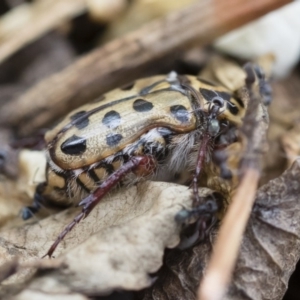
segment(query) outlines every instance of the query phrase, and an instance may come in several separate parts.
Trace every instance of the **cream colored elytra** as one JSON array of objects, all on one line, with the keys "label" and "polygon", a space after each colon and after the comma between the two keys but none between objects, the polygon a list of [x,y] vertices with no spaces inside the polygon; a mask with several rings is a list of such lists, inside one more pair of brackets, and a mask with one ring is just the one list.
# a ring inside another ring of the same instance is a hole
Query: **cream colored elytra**
[{"label": "cream colored elytra", "polygon": [[[156,167],[151,174],[143,174],[153,179],[167,180],[184,169],[194,170],[195,166],[197,153],[203,132],[210,131],[211,119],[214,118],[218,121],[212,135],[218,134],[222,122],[229,128],[241,124],[245,111],[245,104],[231,91],[224,87],[194,76],[181,76],[172,71],[168,76],[156,76],[139,80],[122,88],[116,89],[104,95],[92,103],[83,106],[73,111],[59,124],[54,128],[46,133],[45,138],[47,145],[47,180],[36,189],[39,196],[56,203],[67,205],[79,200],[85,195],[94,191],[106,178],[117,170],[133,156],[151,155],[156,163]],[[214,106],[219,107],[217,116],[212,117],[211,112]]]}]

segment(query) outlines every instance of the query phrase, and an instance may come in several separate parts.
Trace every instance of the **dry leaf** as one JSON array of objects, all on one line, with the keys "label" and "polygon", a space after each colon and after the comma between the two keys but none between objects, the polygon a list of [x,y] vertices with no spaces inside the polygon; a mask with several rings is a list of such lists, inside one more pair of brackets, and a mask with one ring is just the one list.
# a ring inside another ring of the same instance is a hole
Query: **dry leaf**
[{"label": "dry leaf", "polygon": [[[275,300],[281,299],[287,287],[289,278],[300,256],[300,186],[299,182],[300,170],[300,159],[298,159],[290,169],[286,171],[283,175],[263,186],[258,190],[255,204],[243,241],[231,286],[224,300],[241,300],[245,299],[262,300],[270,299]],[[205,267],[209,257],[209,253],[212,249],[211,241],[209,240],[184,251],[176,249],[170,251],[166,256],[164,265],[158,274],[158,280],[140,298],[145,300],[155,299],[166,300],[196,299],[196,292],[200,281],[205,271]],[[215,239],[216,227],[211,233],[211,239]]]},{"label": "dry leaf", "polygon": [[298,124],[291,130],[290,130],[284,134],[281,138],[281,142],[285,151],[288,163],[288,167],[289,165],[290,167],[300,154],[300,124]]},{"label": "dry leaf", "polygon": [[282,145],[281,139],[285,136],[287,131],[291,129],[300,122],[300,113],[299,115],[300,107],[299,103],[300,95],[299,82],[300,78],[297,72],[293,72],[287,79],[277,82],[272,85],[273,91],[273,100],[269,108],[270,124],[268,134],[269,150],[263,161],[264,166],[263,167],[262,182],[266,183],[271,179],[278,177],[285,169],[287,165],[287,157]]},{"label": "dry leaf", "polygon": [[236,91],[245,85],[246,74],[242,67],[232,60],[230,60],[219,55],[214,55],[205,68],[201,73],[201,77],[202,77],[217,83],[225,87],[231,91]]},{"label": "dry leaf", "polygon": [[[47,259],[34,263],[43,268],[50,268],[53,262],[53,270],[38,272],[31,280],[23,293],[31,291],[54,294],[63,287],[67,293],[80,292],[86,294],[104,294],[116,289],[139,290],[151,285],[152,280],[148,275],[157,271],[161,266],[165,248],[175,247],[179,242],[180,226],[175,220],[175,215],[184,207],[189,208],[191,204],[190,190],[185,186],[156,182],[145,182],[127,189],[120,190],[108,197],[104,198],[91,214],[72,231],[60,245],[55,253],[59,258],[51,260],[50,266]],[[2,249],[1,264],[16,255],[20,257],[21,264],[33,262],[45,253],[64,226],[69,223],[78,212],[79,208],[72,208],[40,221],[5,231],[1,233]],[[5,281],[6,285],[16,285],[31,276],[28,272],[19,273]],[[207,189],[202,189],[201,194],[212,193]],[[13,240],[13,244],[7,242]],[[58,254],[64,252],[63,256]]]},{"label": "dry leaf", "polygon": [[300,186],[299,182],[300,170],[300,160],[298,159],[289,170],[288,170],[281,176],[271,181],[259,189],[257,194],[256,201],[251,218],[246,231],[236,269],[234,276],[234,280],[229,292],[227,299],[281,299],[287,287],[289,278],[295,267],[300,255],[299,249],[300,245]]}]

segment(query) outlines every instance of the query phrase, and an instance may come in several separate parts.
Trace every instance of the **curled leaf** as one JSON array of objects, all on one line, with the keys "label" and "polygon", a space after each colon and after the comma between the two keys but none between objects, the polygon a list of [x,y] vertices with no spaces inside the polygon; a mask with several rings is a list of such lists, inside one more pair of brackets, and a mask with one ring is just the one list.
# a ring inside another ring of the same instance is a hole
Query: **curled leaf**
[{"label": "curled leaf", "polygon": [[[283,175],[269,182],[258,190],[255,205],[245,233],[231,284],[225,298],[226,300],[273,299],[277,300],[282,299],[283,295],[287,288],[289,278],[294,269],[296,264],[300,257],[299,249],[300,245],[300,186],[299,182],[300,170],[300,160],[298,159]],[[212,248],[212,242],[216,234],[217,227],[210,233],[210,239],[184,251],[176,249],[169,251],[166,256],[164,265],[158,274],[158,280],[148,289],[141,298],[145,300],[156,299],[164,300],[189,299],[196,299],[196,292],[200,281],[203,276]]]},{"label": "curled leaf", "polygon": [[[69,209],[40,221],[2,232],[1,236],[4,241],[14,241],[9,247],[20,249],[16,252],[21,258],[23,268],[40,269],[32,279],[27,278],[28,284],[25,291],[33,291],[41,293],[48,293],[48,287],[51,283],[51,294],[63,288],[69,293],[78,292],[88,295],[93,294],[105,294],[116,289],[139,290],[152,285],[153,279],[148,275],[157,271],[161,266],[165,248],[172,248],[179,244],[181,227],[175,220],[175,215],[183,208],[191,208],[191,193],[187,187],[178,185],[158,182],[145,182],[127,189],[123,189],[104,198],[91,214],[72,231],[60,245],[55,253],[59,258],[48,260],[38,260],[45,253],[59,233],[79,212],[78,208]],[[22,280],[22,274],[15,274],[15,281],[11,280],[11,284],[18,284]],[[212,193],[209,189],[199,190],[202,196]],[[10,256],[3,243],[3,252],[7,251],[7,255],[2,257],[2,263]]]}]

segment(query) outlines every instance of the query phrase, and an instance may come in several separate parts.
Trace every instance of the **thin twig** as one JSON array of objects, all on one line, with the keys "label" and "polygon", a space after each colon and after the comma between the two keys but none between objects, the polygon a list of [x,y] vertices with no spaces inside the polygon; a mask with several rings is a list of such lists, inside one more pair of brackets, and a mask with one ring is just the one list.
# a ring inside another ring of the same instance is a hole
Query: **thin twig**
[{"label": "thin twig", "polygon": [[247,169],[236,193],[232,200],[232,202],[224,219],[214,249],[207,271],[199,290],[199,299],[204,300],[220,300],[224,295],[231,278],[232,273],[234,268],[243,234],[248,220],[255,197],[258,182],[260,175],[259,171],[252,169]]},{"label": "thin twig", "polygon": [[18,6],[10,11],[5,15],[1,17],[0,22],[0,63],[15,53],[20,49],[32,42],[51,30],[53,30],[64,22],[73,18],[86,10],[86,4],[84,0],[39,0],[32,4],[23,4]]},{"label": "thin twig", "polygon": [[155,63],[173,53],[196,44],[203,45],[210,43],[216,38],[285,4],[292,0],[267,0],[255,1],[233,0],[228,1],[218,0],[213,1],[207,0],[202,0],[178,12],[174,12],[166,17],[147,24],[140,29],[116,40],[111,42],[80,59],[68,68],[42,81],[19,98],[3,107],[0,112],[0,124],[17,127],[20,134],[29,134],[42,127],[52,122],[57,118],[64,115],[72,109],[97,97],[110,89],[135,79],[145,74],[145,69],[152,67],[159,68]]},{"label": "thin twig", "polygon": [[251,64],[248,64],[245,69],[247,74],[246,83],[249,93],[249,102],[244,123],[241,130],[246,140],[247,146],[240,167],[242,175],[241,181],[229,207],[228,211],[224,218],[214,249],[211,259],[208,265],[207,271],[202,283],[199,288],[198,299],[205,300],[221,300],[226,293],[227,287],[230,282],[244,232],[251,213],[251,209],[253,205],[260,175],[260,161],[266,141],[267,117],[264,105],[262,104],[263,100],[258,91],[258,85],[254,86],[255,74]]}]

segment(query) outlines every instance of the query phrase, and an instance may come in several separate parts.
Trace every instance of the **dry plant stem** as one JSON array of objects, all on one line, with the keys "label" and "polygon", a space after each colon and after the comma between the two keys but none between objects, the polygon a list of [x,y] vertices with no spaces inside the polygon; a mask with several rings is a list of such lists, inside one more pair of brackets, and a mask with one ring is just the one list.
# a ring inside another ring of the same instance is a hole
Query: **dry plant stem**
[{"label": "dry plant stem", "polygon": [[73,18],[79,14],[84,12],[86,8],[86,4],[84,0],[39,0],[32,4],[24,4],[16,7],[1,18],[0,23],[0,63],[23,47],[32,42],[51,30],[56,28],[63,22]]},{"label": "dry plant stem", "polygon": [[238,27],[290,2],[292,0],[268,0],[254,1],[234,0],[227,1],[219,0],[202,0],[178,12],[173,13],[164,18],[151,22],[140,29],[121,38],[111,42],[80,59],[70,67],[42,81],[16,100],[9,103],[0,110],[0,124],[10,125],[18,127],[20,135],[30,134],[39,128],[48,124],[58,117],[65,115],[71,109],[79,106],[97,97],[110,89],[135,79],[143,74],[143,70],[152,66],[154,62],[166,57],[171,53],[196,44],[204,45],[233,29]]},{"label": "dry plant stem", "polygon": [[232,200],[232,202],[224,219],[214,249],[207,271],[202,283],[199,288],[198,299],[205,300],[220,300],[225,295],[235,264],[237,258],[240,245],[247,222],[249,218],[254,201],[260,173],[259,171],[253,168],[250,168],[246,170],[238,189]]},{"label": "dry plant stem", "polygon": [[260,92],[259,86],[263,81],[258,78],[253,64],[249,63],[244,66],[246,77],[245,82],[248,93],[248,106],[241,131],[247,145],[240,163],[241,181],[233,198],[220,230],[212,257],[208,265],[207,271],[202,283],[200,286],[198,295],[200,300],[221,300],[225,294],[232,275],[247,222],[251,213],[251,209],[253,205],[260,175],[260,160],[266,145],[266,132],[268,124],[268,118],[266,108],[263,104],[264,99]]}]

